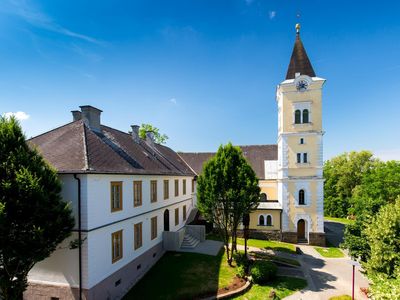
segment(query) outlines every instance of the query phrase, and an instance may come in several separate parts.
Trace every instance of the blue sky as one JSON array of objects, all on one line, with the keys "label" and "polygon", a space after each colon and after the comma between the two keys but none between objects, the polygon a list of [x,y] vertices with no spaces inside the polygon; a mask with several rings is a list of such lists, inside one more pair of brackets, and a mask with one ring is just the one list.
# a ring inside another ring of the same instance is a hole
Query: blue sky
[{"label": "blue sky", "polygon": [[324,140],[325,159],[345,151],[370,149],[383,159],[400,159],[399,117],[400,105],[400,20],[399,16],[400,4],[396,1],[330,1],[192,0],[170,1],[72,0],[1,0],[0,6],[0,113],[19,112],[21,123],[28,137],[36,135],[71,121],[70,111],[88,103],[103,110],[102,123],[125,131],[129,130],[131,124],[151,123],[169,136],[168,146],[181,151],[215,151],[220,144],[231,141],[235,144],[274,144],[277,138],[277,111],[275,99],[275,87],[285,77],[295,37],[294,26],[300,11],[301,36],[317,75],[327,79],[324,91],[323,106],[325,135]]}]

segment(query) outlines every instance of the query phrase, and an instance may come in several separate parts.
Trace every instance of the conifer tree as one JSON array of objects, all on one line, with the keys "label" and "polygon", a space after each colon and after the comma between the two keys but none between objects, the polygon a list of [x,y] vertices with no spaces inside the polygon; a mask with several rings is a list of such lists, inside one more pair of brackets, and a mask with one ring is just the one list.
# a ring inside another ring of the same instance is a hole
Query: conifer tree
[{"label": "conifer tree", "polygon": [[61,188],[61,183],[55,170],[47,164],[37,151],[28,146],[19,123],[13,118],[0,117],[0,298],[7,300],[22,299],[22,295],[27,286],[27,277],[28,273],[36,263],[46,258],[55,250],[57,245],[70,235],[74,222],[69,205],[62,201],[60,194]]}]

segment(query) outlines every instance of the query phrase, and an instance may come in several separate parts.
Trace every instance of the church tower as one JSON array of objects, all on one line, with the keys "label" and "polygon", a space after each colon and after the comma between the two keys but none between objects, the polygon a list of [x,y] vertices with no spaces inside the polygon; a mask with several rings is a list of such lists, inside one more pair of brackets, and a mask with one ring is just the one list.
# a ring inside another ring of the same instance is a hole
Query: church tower
[{"label": "church tower", "polygon": [[325,245],[323,213],[323,139],[322,116],[322,90],[325,80],[316,76],[300,37],[300,25],[296,24],[296,38],[285,80],[278,85],[276,93],[278,108],[278,199],[282,207],[282,240],[289,242],[306,242],[316,245]]}]

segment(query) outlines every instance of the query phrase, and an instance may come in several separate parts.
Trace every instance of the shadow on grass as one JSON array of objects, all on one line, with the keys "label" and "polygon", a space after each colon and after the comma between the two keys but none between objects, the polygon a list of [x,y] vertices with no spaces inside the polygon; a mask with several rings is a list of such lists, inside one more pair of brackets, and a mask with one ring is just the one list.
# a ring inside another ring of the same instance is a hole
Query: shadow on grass
[{"label": "shadow on grass", "polygon": [[127,294],[123,299],[125,300],[142,299],[168,299],[172,300],[187,299],[196,299],[202,296],[216,296],[219,288],[229,285],[232,281],[236,273],[236,269],[228,266],[223,248],[220,252],[217,256],[211,256],[202,254],[170,252],[166,253],[160,260]]}]

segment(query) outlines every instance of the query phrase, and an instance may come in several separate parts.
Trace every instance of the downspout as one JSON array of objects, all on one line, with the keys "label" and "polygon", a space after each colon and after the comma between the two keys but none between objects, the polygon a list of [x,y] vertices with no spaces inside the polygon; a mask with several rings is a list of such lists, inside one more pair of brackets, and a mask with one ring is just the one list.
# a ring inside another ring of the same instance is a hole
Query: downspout
[{"label": "downspout", "polygon": [[79,270],[79,300],[82,300],[82,251],[81,246],[82,242],[81,227],[81,181],[79,177],[77,177],[77,174],[73,174],[74,178],[78,181],[78,240]]},{"label": "downspout", "polygon": [[280,226],[281,238],[281,242],[283,237],[282,228],[282,208],[280,211]]}]

